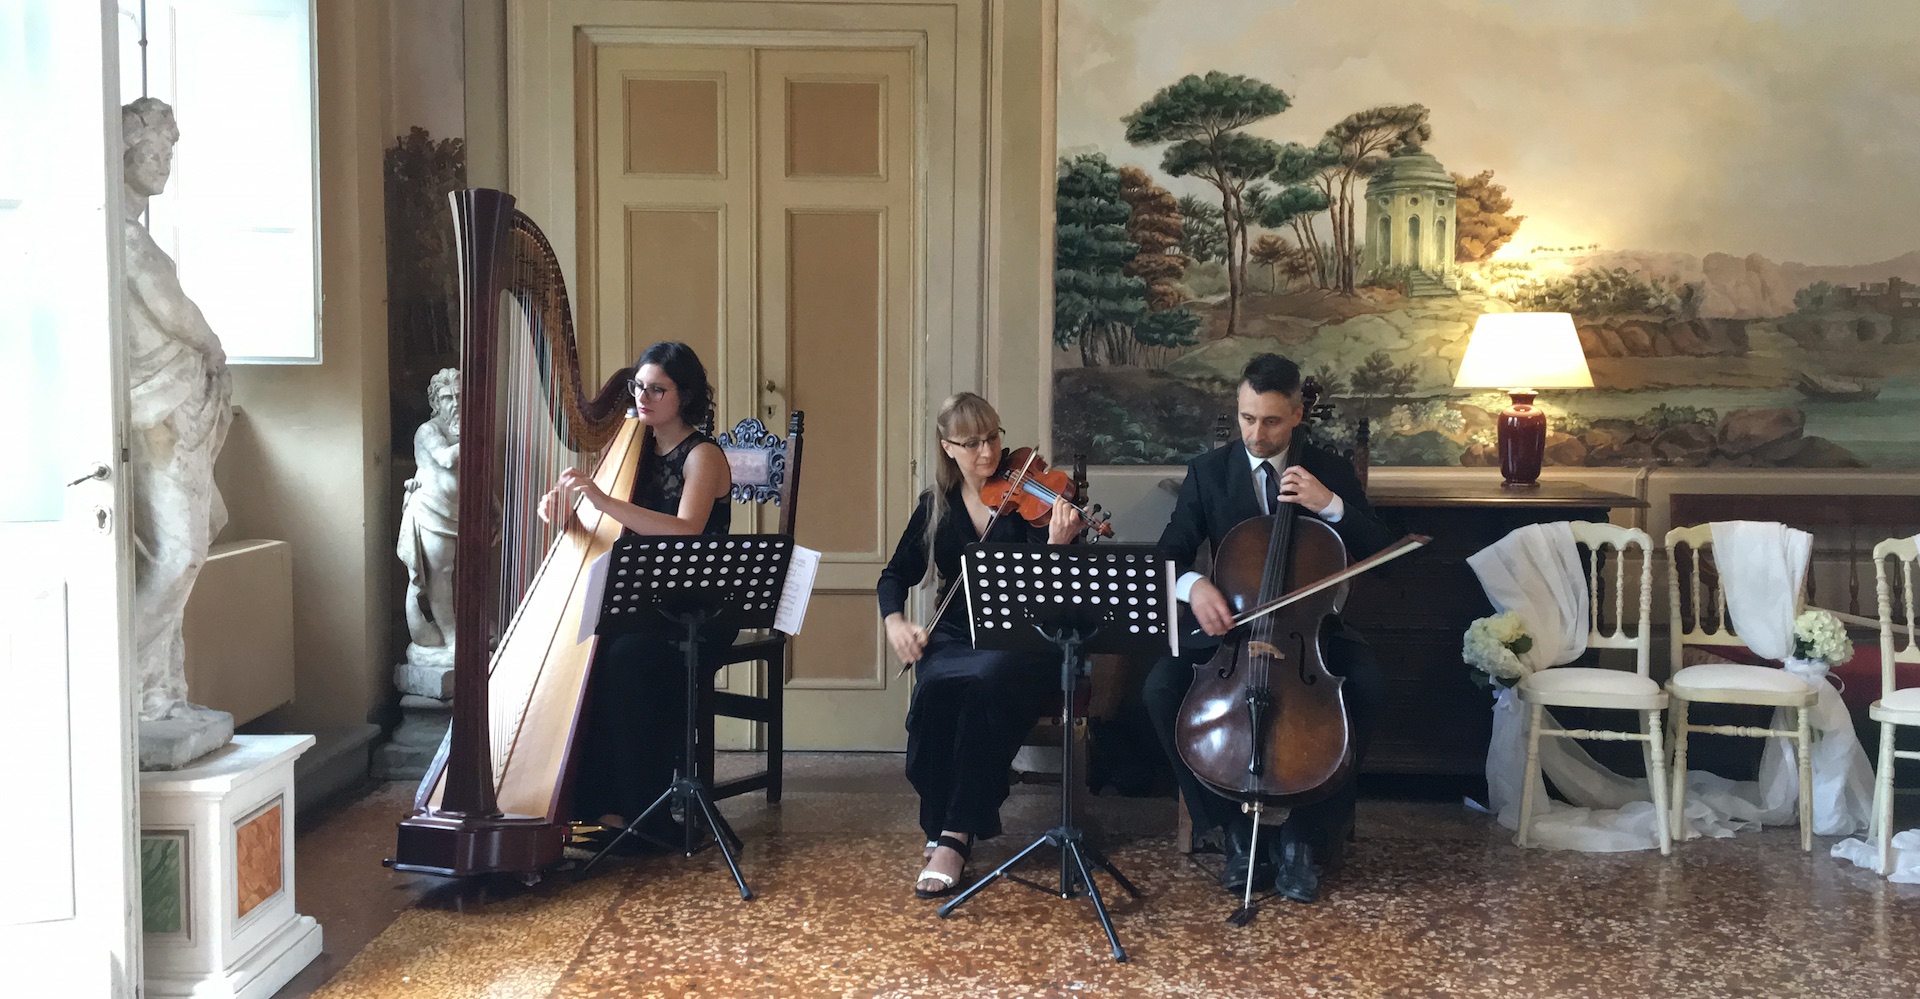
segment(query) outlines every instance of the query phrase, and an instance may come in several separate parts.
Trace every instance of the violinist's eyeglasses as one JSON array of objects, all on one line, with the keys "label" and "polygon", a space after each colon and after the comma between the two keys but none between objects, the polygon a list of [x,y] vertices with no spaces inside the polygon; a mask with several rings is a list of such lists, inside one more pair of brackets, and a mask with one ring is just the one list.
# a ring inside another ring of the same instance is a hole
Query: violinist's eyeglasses
[{"label": "violinist's eyeglasses", "polygon": [[637,380],[629,380],[629,387],[632,394],[636,399],[643,397],[655,400],[661,399],[671,390],[671,386],[665,385],[651,386],[645,385]]},{"label": "violinist's eyeglasses", "polygon": [[998,428],[990,434],[984,437],[970,438],[963,441],[957,441],[941,438],[946,443],[968,451],[978,450],[984,445],[997,448],[1003,439],[1004,429]]}]

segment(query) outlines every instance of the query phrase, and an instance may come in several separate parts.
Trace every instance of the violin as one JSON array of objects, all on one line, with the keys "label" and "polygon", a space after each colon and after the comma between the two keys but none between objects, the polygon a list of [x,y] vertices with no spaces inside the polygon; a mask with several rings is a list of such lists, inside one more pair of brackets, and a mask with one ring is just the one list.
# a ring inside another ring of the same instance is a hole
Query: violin
[{"label": "violin", "polygon": [[1055,502],[1063,497],[1079,512],[1088,525],[1088,530],[1101,537],[1112,538],[1111,517],[1096,504],[1084,508],[1077,503],[1077,490],[1067,472],[1052,468],[1031,448],[1024,447],[1004,453],[998,470],[982,486],[980,497],[982,504],[997,513],[1003,510],[1014,513],[1033,526],[1042,527],[1049,523]]}]

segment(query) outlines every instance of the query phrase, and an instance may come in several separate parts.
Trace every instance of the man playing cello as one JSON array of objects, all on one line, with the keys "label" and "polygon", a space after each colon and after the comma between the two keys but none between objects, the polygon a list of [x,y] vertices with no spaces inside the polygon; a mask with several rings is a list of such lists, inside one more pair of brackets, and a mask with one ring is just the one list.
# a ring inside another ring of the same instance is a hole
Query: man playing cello
[{"label": "man playing cello", "polygon": [[[1352,559],[1366,558],[1394,540],[1374,515],[1350,461],[1310,444],[1299,450],[1298,464],[1283,468],[1294,433],[1305,415],[1299,369],[1291,360],[1265,353],[1248,362],[1236,393],[1240,440],[1192,459],[1171,518],[1159,542],[1162,549],[1183,571],[1175,593],[1188,603],[1200,628],[1213,637],[1228,633],[1234,614],[1222,592],[1208,578],[1189,570],[1203,541],[1217,549],[1228,532],[1242,522],[1293,504],[1333,526]],[[1221,884],[1237,893],[1245,886],[1253,840],[1251,821],[1239,804],[1202,785],[1184,761],[1175,738],[1176,722],[1196,665],[1205,665],[1215,649],[1211,645],[1160,659],[1147,677],[1144,693],[1147,710],[1170,760],[1196,830],[1221,830],[1228,858]],[[1318,898],[1321,863],[1341,850],[1352,823],[1355,795],[1351,777],[1323,800],[1293,808],[1276,838],[1260,837],[1265,857],[1254,865],[1257,880],[1272,876],[1275,891],[1306,904]],[[1331,617],[1320,634],[1328,668],[1345,679],[1343,690],[1357,774],[1384,687],[1378,663],[1361,637]]]}]

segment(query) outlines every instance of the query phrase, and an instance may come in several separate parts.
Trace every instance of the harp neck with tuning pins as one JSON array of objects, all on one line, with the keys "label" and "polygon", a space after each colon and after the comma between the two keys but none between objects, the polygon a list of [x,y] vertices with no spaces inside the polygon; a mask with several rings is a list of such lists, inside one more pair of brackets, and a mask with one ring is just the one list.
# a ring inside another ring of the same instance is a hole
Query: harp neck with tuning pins
[{"label": "harp neck with tuning pins", "polygon": [[628,418],[630,368],[622,368],[592,397],[586,396],[564,280],[549,241],[505,192],[474,188],[451,193],[459,273],[461,358],[460,465],[453,630],[455,637],[453,718],[446,743],[420,786],[411,815],[400,823],[394,868],[456,876],[506,871],[530,878],[560,859],[566,831],[576,724],[597,639],[576,642],[588,567],[618,539],[621,525],[589,506],[549,526],[536,516],[538,502],[566,467],[591,468],[594,481],[613,496],[631,496],[646,442],[637,422]]}]

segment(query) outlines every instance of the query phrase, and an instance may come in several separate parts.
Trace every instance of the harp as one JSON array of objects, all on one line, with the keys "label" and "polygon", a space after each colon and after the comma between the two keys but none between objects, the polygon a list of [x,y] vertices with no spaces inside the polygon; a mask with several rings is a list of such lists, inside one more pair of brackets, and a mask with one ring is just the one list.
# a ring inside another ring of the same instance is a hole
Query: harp
[{"label": "harp", "polygon": [[549,241],[504,191],[474,189],[451,192],[459,275],[461,351],[461,445],[454,595],[454,706],[448,737],[419,787],[412,814],[400,822],[393,868],[452,876],[510,872],[530,881],[560,858],[566,837],[576,725],[597,640],[577,641],[589,567],[620,536],[620,524],[583,504],[578,514],[552,526],[539,521],[535,505],[565,467],[593,468],[593,480],[613,496],[631,495],[643,446],[639,423],[626,418],[630,369],[622,368],[591,399],[585,395],[565,285]]}]

